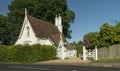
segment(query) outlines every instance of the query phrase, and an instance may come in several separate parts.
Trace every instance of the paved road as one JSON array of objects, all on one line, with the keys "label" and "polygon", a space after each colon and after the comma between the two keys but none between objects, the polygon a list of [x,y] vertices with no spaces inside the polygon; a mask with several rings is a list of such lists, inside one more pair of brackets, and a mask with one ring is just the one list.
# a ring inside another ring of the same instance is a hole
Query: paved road
[{"label": "paved road", "polygon": [[0,71],[120,71],[120,68],[113,68],[101,67],[97,67],[83,66],[69,65],[49,65],[35,64],[0,64]]}]

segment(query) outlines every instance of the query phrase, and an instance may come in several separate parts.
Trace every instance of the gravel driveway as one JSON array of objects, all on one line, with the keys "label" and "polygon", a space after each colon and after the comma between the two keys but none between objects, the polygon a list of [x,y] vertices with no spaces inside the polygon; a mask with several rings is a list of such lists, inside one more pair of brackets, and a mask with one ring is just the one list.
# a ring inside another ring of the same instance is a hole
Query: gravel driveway
[{"label": "gravel driveway", "polygon": [[70,58],[72,59],[59,60],[52,60],[39,62],[37,63],[46,64],[70,64],[83,63],[89,63],[91,61],[83,61],[82,59],[78,58]]}]

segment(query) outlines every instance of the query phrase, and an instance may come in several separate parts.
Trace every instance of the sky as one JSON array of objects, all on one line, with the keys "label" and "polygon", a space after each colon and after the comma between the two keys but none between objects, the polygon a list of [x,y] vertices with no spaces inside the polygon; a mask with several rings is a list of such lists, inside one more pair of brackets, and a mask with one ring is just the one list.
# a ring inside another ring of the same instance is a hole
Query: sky
[{"label": "sky", "polygon": [[[73,42],[73,41],[77,42],[81,40],[82,41],[85,34],[86,34],[90,32],[94,32],[99,31],[99,29],[103,24],[107,22],[111,24],[112,25],[116,24],[115,23],[115,21],[120,21],[120,0],[67,0],[68,4],[67,2],[69,8],[73,11],[74,11],[76,16],[75,17],[74,23],[72,23],[70,28],[72,31],[71,36],[72,34],[72,39],[68,39],[67,38],[68,42]],[[10,11],[8,11],[8,6],[11,2],[13,0],[0,0],[0,14],[4,15],[8,15],[6,14]]]},{"label": "sky", "polygon": [[8,5],[12,3],[10,2],[13,0],[0,0],[0,14],[5,15],[6,16],[9,11],[8,9]]},{"label": "sky", "polygon": [[68,40],[70,42],[76,41],[77,42],[81,40],[82,41],[85,34],[89,33],[90,32],[94,32],[99,31],[99,29],[103,24],[107,22],[112,25],[115,25],[115,21],[120,21],[120,0],[67,0],[68,2],[68,4],[69,8],[75,12],[76,16],[75,22],[71,25],[72,33],[72,39]]}]

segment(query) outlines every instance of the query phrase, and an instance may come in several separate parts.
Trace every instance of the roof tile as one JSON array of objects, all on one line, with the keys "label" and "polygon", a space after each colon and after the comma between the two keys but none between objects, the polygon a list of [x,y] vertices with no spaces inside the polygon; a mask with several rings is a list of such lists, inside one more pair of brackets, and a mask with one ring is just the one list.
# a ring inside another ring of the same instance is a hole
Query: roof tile
[{"label": "roof tile", "polygon": [[55,44],[56,45],[60,44],[59,43],[60,38],[59,31],[55,25],[54,27],[54,25],[44,21],[36,18],[29,15],[28,14],[28,18],[32,27],[34,32],[36,33],[34,34],[38,37],[42,37],[40,36],[50,38]]}]

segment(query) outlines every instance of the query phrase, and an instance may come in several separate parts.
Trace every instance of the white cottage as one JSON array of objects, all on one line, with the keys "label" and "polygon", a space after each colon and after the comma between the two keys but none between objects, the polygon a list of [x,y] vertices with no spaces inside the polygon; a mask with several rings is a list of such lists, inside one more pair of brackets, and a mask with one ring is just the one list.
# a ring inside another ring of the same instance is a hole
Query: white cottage
[{"label": "white cottage", "polygon": [[68,43],[67,42],[65,38],[62,33],[62,17],[59,15],[56,16],[55,21],[55,27],[54,25],[44,21],[36,18],[29,15],[27,15],[27,11],[25,9],[25,16],[21,31],[19,35],[19,37],[16,43],[14,44],[17,45],[27,45],[25,44],[32,45],[36,44],[45,45],[51,45],[56,47],[57,51],[57,57],[61,59],[70,58],[75,58],[76,56],[76,52],[77,52],[75,48]]}]

